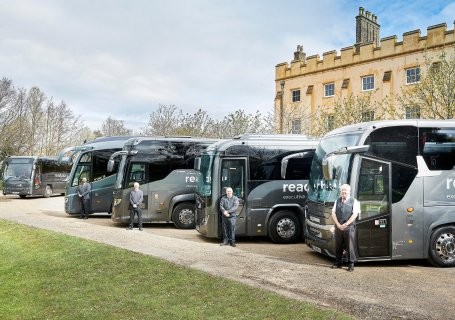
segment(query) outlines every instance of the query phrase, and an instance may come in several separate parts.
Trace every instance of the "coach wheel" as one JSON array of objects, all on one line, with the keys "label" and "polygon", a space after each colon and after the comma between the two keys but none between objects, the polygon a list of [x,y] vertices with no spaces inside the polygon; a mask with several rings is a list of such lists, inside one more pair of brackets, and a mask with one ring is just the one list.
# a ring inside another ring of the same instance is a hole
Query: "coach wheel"
[{"label": "coach wheel", "polygon": [[441,227],[443,228],[436,229],[431,236],[429,252],[429,258],[431,263],[436,266],[441,267],[451,267],[455,266],[455,227]]},{"label": "coach wheel", "polygon": [[292,243],[296,242],[300,239],[301,235],[301,228],[299,220],[295,214],[291,211],[281,211],[273,215],[269,223],[268,233],[271,240],[276,243]]},{"label": "coach wheel", "polygon": [[50,197],[53,193],[52,187],[50,185],[46,185],[44,193],[44,197],[46,198]]},{"label": "coach wheel", "polygon": [[194,204],[190,203],[182,203],[178,205],[177,205],[173,211],[172,215],[172,219],[174,224],[177,228],[184,229],[191,229],[195,228],[195,213]]},{"label": "coach wheel", "polygon": [[25,199],[26,197],[26,195],[20,195],[18,196],[22,199]]}]

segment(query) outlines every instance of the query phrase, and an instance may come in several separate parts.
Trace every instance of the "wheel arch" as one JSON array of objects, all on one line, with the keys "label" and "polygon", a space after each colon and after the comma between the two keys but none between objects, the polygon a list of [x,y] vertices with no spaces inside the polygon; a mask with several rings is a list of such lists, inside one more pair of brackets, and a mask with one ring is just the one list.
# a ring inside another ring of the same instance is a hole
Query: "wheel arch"
[{"label": "wheel arch", "polygon": [[295,213],[298,218],[302,228],[304,225],[305,217],[304,208],[297,204],[278,204],[271,207],[266,216],[265,221],[265,225],[268,226],[273,215],[281,211],[291,211]]},{"label": "wheel arch", "polygon": [[299,222],[299,226],[302,234],[300,240],[304,240],[305,236],[305,230],[304,226],[305,220],[305,212],[303,207],[297,204],[279,204],[272,207],[268,212],[264,224],[265,228],[265,236],[269,237],[271,236],[269,232],[271,226],[270,225],[272,218],[277,214],[285,211],[294,213],[294,214]]},{"label": "wheel arch", "polygon": [[[46,183],[43,187],[43,197],[49,197],[49,196],[53,195],[54,191],[54,188],[52,183]],[[47,190],[48,186],[51,190],[51,194],[49,195],[47,194]]]},{"label": "wheel arch", "polygon": [[425,235],[423,253],[423,257],[425,258],[429,258],[430,254],[430,246],[431,238],[434,232],[439,229],[441,228],[448,227],[454,227],[455,229],[455,221],[436,221],[430,225]]},{"label": "wheel arch", "polygon": [[189,194],[180,194],[175,196],[170,200],[168,213],[170,221],[174,221],[173,220],[172,214],[176,206],[177,206],[182,203],[188,202],[194,204],[195,204],[195,194],[193,193]]}]

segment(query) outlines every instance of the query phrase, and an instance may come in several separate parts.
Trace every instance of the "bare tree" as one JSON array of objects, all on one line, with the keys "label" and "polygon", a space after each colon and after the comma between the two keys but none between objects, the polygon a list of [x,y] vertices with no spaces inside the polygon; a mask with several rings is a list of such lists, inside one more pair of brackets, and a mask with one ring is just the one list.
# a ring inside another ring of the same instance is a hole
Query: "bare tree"
[{"label": "bare tree", "polygon": [[370,92],[357,95],[351,95],[345,98],[336,100],[333,109],[319,108],[313,119],[314,123],[311,130],[311,134],[315,136],[320,136],[333,129],[346,125],[369,121],[393,118],[396,113],[395,107],[390,103],[388,97],[380,101],[374,100],[374,92]]},{"label": "bare tree", "polygon": [[196,113],[192,114],[188,114],[188,113],[181,117],[178,121],[179,124],[175,132],[176,135],[183,135],[197,137],[211,137],[213,134],[213,130],[215,122],[209,116],[206,111],[201,110],[203,109],[199,109]]},{"label": "bare tree", "polygon": [[41,154],[52,155],[58,154],[59,151],[72,144],[78,144],[82,143],[84,139],[81,135],[84,128],[79,116],[75,116],[72,111],[68,107],[64,101],[61,102],[56,106],[51,98],[48,102],[44,113],[45,117],[44,123],[45,129],[45,135],[43,135]]},{"label": "bare tree", "polygon": [[101,133],[105,136],[127,136],[132,134],[132,130],[126,128],[123,120],[117,120],[109,116],[102,124]]},{"label": "bare tree", "polygon": [[37,153],[39,146],[35,143],[42,138],[39,136],[44,134],[42,124],[43,117],[44,115],[43,111],[44,107],[43,107],[46,97],[44,93],[37,87],[32,87],[29,91],[27,97],[26,103],[27,107],[27,116],[24,122],[26,123],[25,129],[27,133],[26,147],[27,153],[32,155]]},{"label": "bare tree", "polygon": [[0,81],[0,148],[0,160],[2,160],[5,156],[11,152],[11,144],[14,139],[11,139],[10,130],[11,124],[14,118],[14,114],[13,109],[15,102],[16,97],[16,93],[11,80],[3,77]]},{"label": "bare tree", "polygon": [[262,133],[264,125],[260,112],[258,111],[254,114],[248,114],[243,110],[240,109],[236,111],[225,116],[223,120],[215,123],[215,138],[230,138],[247,133]]},{"label": "bare tree", "polygon": [[170,105],[168,106],[164,105],[160,105],[157,111],[150,114],[149,120],[146,126],[143,130],[143,134],[148,135],[175,135],[178,127],[179,127],[182,116],[182,111],[178,109],[175,105]]},{"label": "bare tree", "polygon": [[397,98],[403,108],[402,113],[406,112],[406,108],[413,108],[418,111],[418,116],[425,119],[453,119],[455,116],[455,49],[449,57],[445,51],[440,56],[435,59],[425,58],[425,68],[422,73],[420,81],[412,85],[408,85],[402,91],[402,95]]},{"label": "bare tree", "polygon": [[273,112],[269,112],[264,116],[262,116],[262,124],[263,122],[261,133],[270,134],[278,133],[275,127],[276,120],[275,122],[275,116]]},{"label": "bare tree", "polygon": [[83,143],[82,134],[84,127],[80,117],[75,115],[63,101],[59,104],[55,104],[52,98],[47,99],[45,94],[39,88],[34,87],[29,90],[23,88],[15,89],[12,85],[12,81],[4,78],[0,82],[0,158],[10,155],[55,155],[63,148],[75,144]]},{"label": "bare tree", "polygon": [[[276,115],[275,119],[279,119],[280,116],[282,116],[283,133],[287,134],[292,133],[298,133],[309,134],[312,123],[312,118],[308,109],[297,106],[295,107],[287,108],[283,114]],[[294,132],[296,129],[294,124],[298,124],[299,128],[298,132]],[[277,123],[277,121],[274,122]]]},{"label": "bare tree", "polygon": [[13,106],[9,111],[11,115],[10,118],[7,129],[7,133],[5,137],[5,142],[4,144],[9,150],[8,154],[24,155],[27,151],[28,145],[27,114],[27,93],[25,89],[19,88],[16,93],[14,101]]}]

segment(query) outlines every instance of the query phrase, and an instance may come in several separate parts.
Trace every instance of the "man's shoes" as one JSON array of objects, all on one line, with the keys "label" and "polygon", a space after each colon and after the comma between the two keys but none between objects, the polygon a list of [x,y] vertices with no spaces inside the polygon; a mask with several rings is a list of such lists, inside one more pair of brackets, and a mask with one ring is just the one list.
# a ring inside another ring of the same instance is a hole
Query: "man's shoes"
[{"label": "man's shoes", "polygon": [[230,243],[225,242],[223,242],[219,244],[221,245],[219,246],[226,246]]},{"label": "man's shoes", "polygon": [[237,247],[236,246],[235,242],[233,242],[229,244],[233,247]]},{"label": "man's shoes", "polygon": [[133,227],[131,226],[129,226],[125,229],[128,230],[133,230]]},{"label": "man's shoes", "polygon": [[331,268],[334,269],[339,269],[343,267],[341,266],[343,265],[339,264],[336,263],[332,265]]},{"label": "man's shoes", "polygon": [[353,265],[348,267],[347,271],[352,272],[354,271],[354,266]]},{"label": "man's shoes", "polygon": [[85,220],[88,219],[87,215],[86,217],[85,215],[83,219]]},{"label": "man's shoes", "polygon": [[139,227],[139,231],[143,231],[143,228],[141,227]]},{"label": "man's shoes", "polygon": [[79,216],[78,219],[83,219],[83,216]]}]

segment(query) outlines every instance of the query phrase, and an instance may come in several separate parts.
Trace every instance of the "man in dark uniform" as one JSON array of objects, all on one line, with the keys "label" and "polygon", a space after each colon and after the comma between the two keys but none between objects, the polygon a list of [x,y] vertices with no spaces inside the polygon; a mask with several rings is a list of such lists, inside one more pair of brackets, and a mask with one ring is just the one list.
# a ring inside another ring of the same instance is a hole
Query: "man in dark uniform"
[{"label": "man in dark uniform", "polygon": [[336,261],[331,268],[342,268],[343,251],[346,251],[348,258],[348,271],[354,271],[354,264],[356,256],[354,244],[356,227],[355,226],[356,220],[360,212],[360,202],[350,196],[351,189],[348,184],[345,184],[340,187],[341,193],[341,197],[337,199],[332,209],[332,218],[335,224]]},{"label": "man in dark uniform", "polygon": [[138,223],[139,231],[143,231],[142,217],[142,213],[141,208],[143,200],[143,191],[139,189],[139,185],[140,186],[138,182],[134,182],[133,187],[134,185],[134,189],[131,191],[130,196],[130,222],[128,227],[127,230],[132,230],[134,225],[134,219],[136,213],[138,217]]},{"label": "man in dark uniform", "polygon": [[91,187],[86,178],[84,177],[81,182],[77,189],[77,193],[81,202],[81,206],[80,219],[87,219],[90,212],[90,199]]},{"label": "man in dark uniform", "polygon": [[221,198],[220,203],[220,208],[222,221],[223,237],[223,242],[219,245],[226,245],[230,244],[231,246],[236,247],[235,238],[236,213],[236,211],[239,206],[239,199],[233,195],[233,190],[229,186],[226,190],[226,195]]}]

